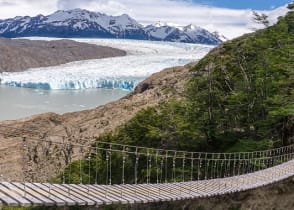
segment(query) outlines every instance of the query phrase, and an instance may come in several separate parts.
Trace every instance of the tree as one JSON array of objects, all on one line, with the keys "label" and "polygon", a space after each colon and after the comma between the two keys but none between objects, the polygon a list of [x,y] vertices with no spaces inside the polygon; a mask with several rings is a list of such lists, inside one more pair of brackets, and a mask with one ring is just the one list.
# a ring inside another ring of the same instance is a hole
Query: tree
[{"label": "tree", "polygon": [[268,27],[270,23],[269,22],[268,17],[267,15],[263,13],[259,14],[259,13],[255,11],[251,11],[253,12],[253,19],[255,23],[265,25],[263,26]]},{"label": "tree", "polygon": [[292,2],[288,4],[287,8],[291,10],[294,10],[294,1],[292,1]]}]

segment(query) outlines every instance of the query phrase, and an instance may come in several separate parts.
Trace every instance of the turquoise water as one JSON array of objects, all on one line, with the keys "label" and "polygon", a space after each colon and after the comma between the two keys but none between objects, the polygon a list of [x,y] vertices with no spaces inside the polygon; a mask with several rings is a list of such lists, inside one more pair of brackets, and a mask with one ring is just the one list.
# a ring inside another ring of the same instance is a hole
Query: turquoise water
[{"label": "turquoise water", "polygon": [[130,92],[126,91],[113,89],[98,89],[76,90],[42,90],[26,88],[20,88],[4,86],[0,86],[0,121],[5,120],[12,120],[30,116],[36,114],[44,113],[49,112],[61,113],[90,109],[105,104],[109,102],[114,101],[128,94]]}]

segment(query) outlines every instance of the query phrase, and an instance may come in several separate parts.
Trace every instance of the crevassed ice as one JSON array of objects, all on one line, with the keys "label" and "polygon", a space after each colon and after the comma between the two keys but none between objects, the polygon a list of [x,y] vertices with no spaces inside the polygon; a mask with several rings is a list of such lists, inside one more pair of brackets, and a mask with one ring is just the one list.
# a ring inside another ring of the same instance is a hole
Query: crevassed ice
[{"label": "crevassed ice", "polygon": [[[121,57],[92,60],[80,61],[57,66],[31,69],[25,72],[9,73],[0,73],[0,80],[1,84],[19,87],[24,87],[42,89],[78,89],[101,88],[113,88],[118,89],[133,90],[138,83],[150,75],[168,67],[183,65],[201,58],[213,47],[209,46],[196,44],[173,43],[165,42],[155,42],[131,40],[109,39],[73,39],[77,41],[113,47],[119,48],[127,51],[127,56]],[[41,39],[49,40],[49,38],[30,38],[33,39]]]}]

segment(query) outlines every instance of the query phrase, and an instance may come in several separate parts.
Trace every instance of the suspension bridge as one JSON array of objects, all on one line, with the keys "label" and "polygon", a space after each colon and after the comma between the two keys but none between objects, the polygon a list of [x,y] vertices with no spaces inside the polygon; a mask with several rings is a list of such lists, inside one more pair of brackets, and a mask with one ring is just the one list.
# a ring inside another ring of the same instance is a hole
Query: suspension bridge
[{"label": "suspension bridge", "polygon": [[87,139],[88,145],[75,143],[72,137],[67,137],[42,134],[38,135],[30,135],[33,131],[5,126],[0,126],[0,140],[12,138],[22,142],[21,154],[22,158],[22,180],[9,178],[2,174],[6,165],[0,167],[0,205],[17,206],[97,206],[115,204],[127,204],[171,201],[209,197],[244,191],[271,184],[294,176],[294,145],[263,151],[232,153],[213,153],[167,150],[106,142],[100,142],[95,139],[91,142]]}]

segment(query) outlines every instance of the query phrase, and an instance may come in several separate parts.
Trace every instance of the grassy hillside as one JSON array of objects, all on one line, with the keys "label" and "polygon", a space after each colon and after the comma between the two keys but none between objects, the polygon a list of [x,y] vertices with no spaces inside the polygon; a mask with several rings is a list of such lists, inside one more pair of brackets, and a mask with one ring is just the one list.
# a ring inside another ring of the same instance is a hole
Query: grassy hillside
[{"label": "grassy hillside", "polygon": [[226,43],[215,49],[191,70],[198,76],[194,76],[189,83],[188,92],[187,96],[194,111],[190,112],[193,119],[198,122],[197,128],[207,141],[218,148],[229,138],[233,141],[232,143],[238,142],[242,144],[241,139],[245,141],[266,141],[277,146],[282,144],[285,145],[293,143],[294,127],[293,128],[294,115],[294,12],[290,12],[286,17],[280,18],[278,24],[252,34],[247,35]]},{"label": "grassy hillside", "polygon": [[[190,79],[186,86],[186,98],[168,100],[158,106],[140,111],[137,115],[116,131],[100,137],[99,141],[108,141],[159,148],[195,151],[211,151],[215,152],[234,151],[248,151],[261,150],[294,143],[294,12],[290,12],[286,17],[282,17],[276,25],[254,33],[245,35],[237,39],[227,42],[213,50],[203,59],[191,69]],[[71,171],[72,181],[79,183],[79,170],[84,173],[83,180],[89,180],[87,176],[89,169],[86,159],[80,168],[80,162],[75,162],[65,170],[66,178]],[[121,179],[119,171],[122,157],[113,156],[113,183],[120,183]],[[105,174],[105,158],[99,155],[90,159],[95,163],[96,158],[99,164],[92,164],[90,171],[96,171],[97,165],[99,174]],[[127,162],[125,168],[128,182],[128,173],[133,173],[135,163]],[[99,180],[104,184],[108,180]],[[95,177],[90,177],[93,183]]]},{"label": "grassy hillside", "polygon": [[187,86],[186,99],[181,101],[173,100],[154,108],[150,108],[141,112],[118,131],[104,136],[102,140],[123,142],[130,144],[164,148],[200,151],[247,151],[268,148],[293,143],[294,139],[294,46],[294,12],[290,12],[286,17],[281,17],[276,25],[254,33],[245,35],[237,39],[227,42],[211,51],[207,56],[191,69],[191,78]]}]

